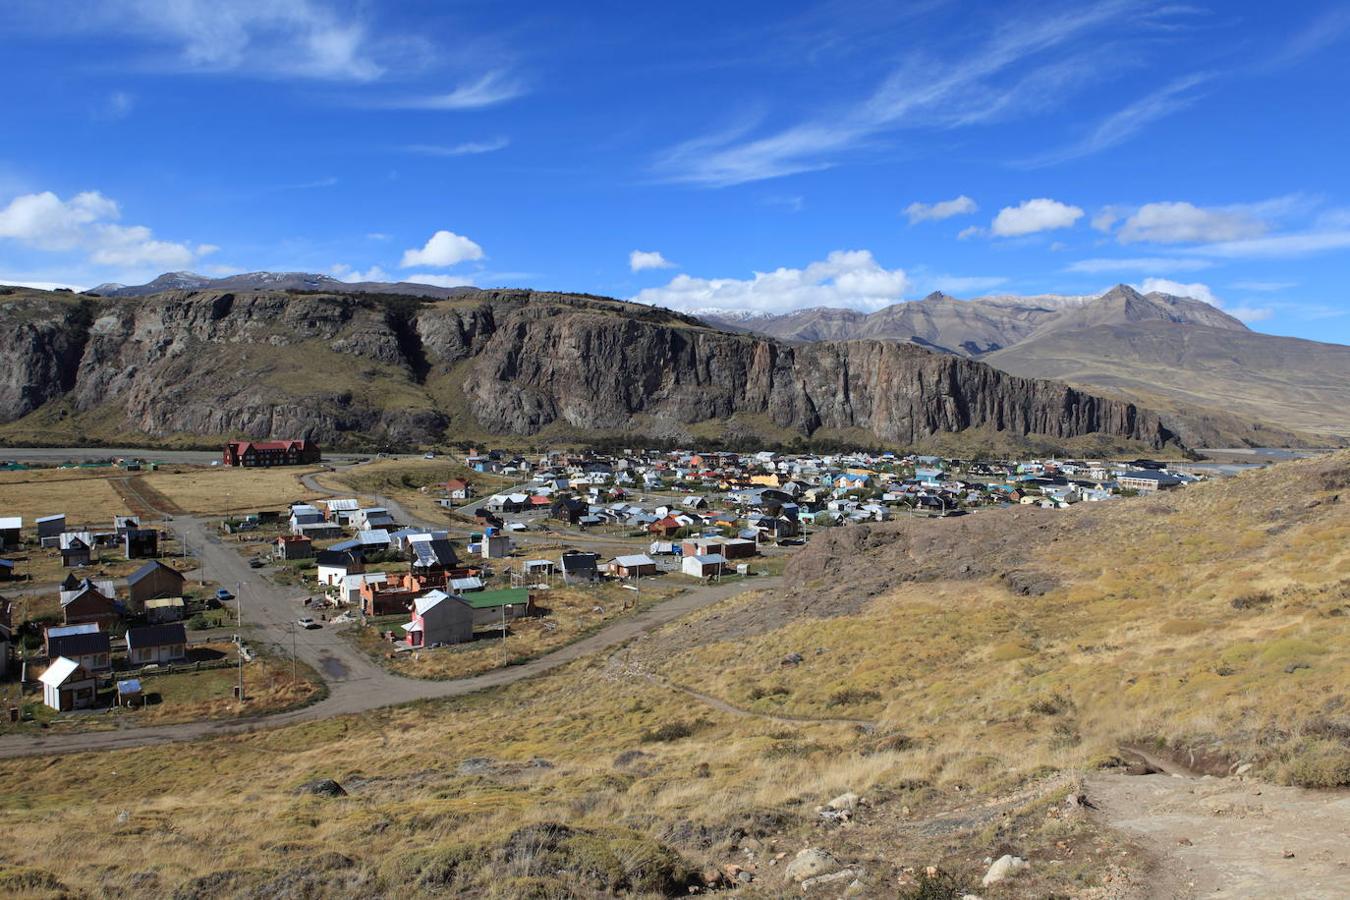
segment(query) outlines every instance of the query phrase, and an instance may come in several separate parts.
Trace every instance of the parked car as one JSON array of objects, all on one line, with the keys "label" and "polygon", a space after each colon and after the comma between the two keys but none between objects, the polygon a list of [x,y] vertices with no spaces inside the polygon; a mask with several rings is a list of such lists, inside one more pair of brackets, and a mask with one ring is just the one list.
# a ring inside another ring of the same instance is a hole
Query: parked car
[{"label": "parked car", "polygon": [[311,617],[302,617],[297,620],[297,624],[301,627],[307,629],[316,629],[321,627],[317,621]]},{"label": "parked car", "polygon": [[254,569],[262,568],[265,564],[264,560],[254,557],[249,562],[249,566]]},{"label": "parked car", "polygon": [[217,589],[215,596],[217,600],[224,602],[234,599],[234,594],[225,588],[222,588]]},{"label": "parked car", "polygon": [[436,458],[436,454],[432,451],[427,451],[424,455],[424,459],[432,460]]}]

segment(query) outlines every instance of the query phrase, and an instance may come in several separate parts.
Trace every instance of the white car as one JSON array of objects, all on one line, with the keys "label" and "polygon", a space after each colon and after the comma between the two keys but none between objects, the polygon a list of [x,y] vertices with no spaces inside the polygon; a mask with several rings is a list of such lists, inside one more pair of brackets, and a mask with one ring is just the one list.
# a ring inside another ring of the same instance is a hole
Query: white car
[{"label": "white car", "polygon": [[424,459],[431,460],[436,459],[436,455],[433,451],[429,451],[424,454]]},{"label": "white car", "polygon": [[297,620],[297,624],[301,627],[307,629],[316,629],[321,627],[319,623],[311,617],[302,617]]}]

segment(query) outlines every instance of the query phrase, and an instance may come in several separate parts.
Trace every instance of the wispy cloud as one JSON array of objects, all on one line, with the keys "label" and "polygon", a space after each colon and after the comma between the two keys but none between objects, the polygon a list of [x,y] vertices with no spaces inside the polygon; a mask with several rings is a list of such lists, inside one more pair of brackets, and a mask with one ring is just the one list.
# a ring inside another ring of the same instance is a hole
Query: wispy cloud
[{"label": "wispy cloud", "polygon": [[1350,8],[1338,6],[1325,12],[1287,39],[1268,63],[1268,67],[1276,68],[1296,64],[1334,45],[1350,35]]},{"label": "wispy cloud", "polygon": [[1061,149],[1023,161],[1019,165],[1026,168],[1038,168],[1094,154],[1123,143],[1157,121],[1187,108],[1201,98],[1195,89],[1214,77],[1207,73],[1196,73],[1173,81],[1162,88],[1139,99],[1109,116],[1101,122],[1082,140]]},{"label": "wispy cloud", "polygon": [[1293,258],[1331,251],[1350,249],[1350,230],[1336,231],[1314,231],[1217,242],[1194,247],[1193,252],[1203,255],[1227,258]]},{"label": "wispy cloud", "polygon": [[474,141],[448,145],[414,144],[406,145],[401,148],[405,152],[421,155],[439,157],[453,157],[491,153],[505,148],[510,145],[510,140],[505,136],[483,141]]},{"label": "wispy cloud", "polygon": [[456,87],[448,93],[413,96],[389,99],[378,104],[390,108],[456,111],[485,108],[510,101],[526,93],[525,83],[518,77],[504,70],[494,70],[483,75],[476,80]]},{"label": "wispy cloud", "polygon": [[[761,137],[747,138],[758,123],[745,122],[727,134],[701,136],[676,145],[658,156],[653,171],[665,181],[720,187],[826,168],[834,163],[837,156],[865,144],[884,133],[910,126],[953,127],[983,122],[1029,100],[1046,103],[1049,84],[1063,88],[1064,78],[1031,75],[1016,77],[1013,69],[1117,20],[1136,4],[1118,0],[1086,9],[1072,8],[1036,19],[1002,27],[955,63],[912,55],[909,63],[891,73],[866,99]],[[1040,60],[1042,71],[1063,68],[1064,60]]]},{"label": "wispy cloud", "polygon": [[1096,274],[1111,272],[1140,272],[1144,271],[1169,272],[1195,271],[1211,267],[1213,263],[1206,259],[1177,257],[1137,257],[1135,258],[1093,258],[1076,261],[1065,267],[1065,272]]},{"label": "wispy cloud", "polygon": [[175,67],[191,71],[234,72],[256,76],[276,75],[324,80],[370,82],[380,78],[386,68],[375,60],[369,27],[361,18],[343,14],[320,0],[241,0],[225,3],[208,0],[110,0],[81,10],[107,28],[138,35],[175,48]]},{"label": "wispy cloud", "polygon": [[960,215],[972,214],[979,208],[973,199],[965,195],[960,195],[954,199],[932,203],[914,202],[905,208],[904,212],[911,225],[930,220],[938,221]]}]

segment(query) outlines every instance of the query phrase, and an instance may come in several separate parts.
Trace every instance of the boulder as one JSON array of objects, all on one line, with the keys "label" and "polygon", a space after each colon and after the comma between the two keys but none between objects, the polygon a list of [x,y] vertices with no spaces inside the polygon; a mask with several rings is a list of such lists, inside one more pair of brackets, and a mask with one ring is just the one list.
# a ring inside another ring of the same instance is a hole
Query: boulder
[{"label": "boulder", "polygon": [[331,797],[347,796],[347,791],[338,783],[331,779],[316,779],[301,785],[295,793]]},{"label": "boulder", "polygon": [[847,792],[832,799],[827,805],[829,809],[839,811],[851,811],[857,808],[861,801],[860,797],[856,794],[851,792]]},{"label": "boulder", "polygon": [[827,851],[816,848],[807,848],[798,852],[796,856],[787,866],[784,872],[784,880],[800,883],[812,878],[838,871],[841,867],[839,861]]},{"label": "boulder", "polygon": [[1005,854],[992,864],[982,880],[982,885],[986,887],[1017,875],[1029,868],[1029,863],[1021,858]]}]

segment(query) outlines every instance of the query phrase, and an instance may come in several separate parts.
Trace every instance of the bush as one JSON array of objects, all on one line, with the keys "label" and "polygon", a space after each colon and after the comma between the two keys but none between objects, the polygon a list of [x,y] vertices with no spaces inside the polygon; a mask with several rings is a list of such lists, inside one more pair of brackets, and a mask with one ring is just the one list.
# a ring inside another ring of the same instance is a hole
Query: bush
[{"label": "bush", "polygon": [[1335,788],[1350,787],[1350,750],[1338,742],[1319,738],[1299,747],[1293,757],[1280,769],[1280,780],[1286,784],[1308,788]]},{"label": "bush", "polygon": [[640,741],[644,743],[669,742],[689,737],[694,734],[695,729],[693,725],[683,722],[677,721],[664,724],[654,729],[645,730],[640,736]]},{"label": "bush", "polygon": [[212,627],[212,622],[204,614],[199,612],[191,617],[187,624],[189,629],[194,630],[204,630]]},{"label": "bush", "polygon": [[827,707],[850,706],[880,700],[881,696],[878,691],[867,689],[845,688],[836,691],[830,695],[827,701]]}]

